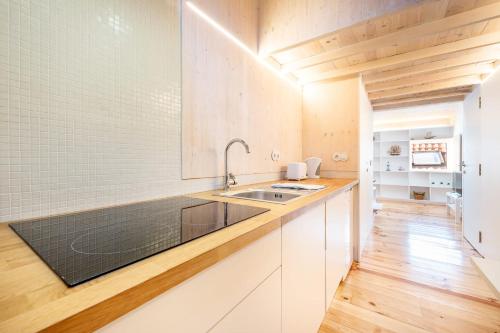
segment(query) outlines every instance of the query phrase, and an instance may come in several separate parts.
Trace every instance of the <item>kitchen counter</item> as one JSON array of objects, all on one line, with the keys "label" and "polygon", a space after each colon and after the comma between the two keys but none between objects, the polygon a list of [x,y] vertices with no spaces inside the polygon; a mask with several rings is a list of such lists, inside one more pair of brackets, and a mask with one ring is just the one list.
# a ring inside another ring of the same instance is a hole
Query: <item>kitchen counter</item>
[{"label": "kitchen counter", "polygon": [[[326,189],[293,201],[286,205],[217,196],[213,194],[221,191],[213,191],[191,194],[190,196],[203,199],[230,202],[271,209],[270,211],[167,251],[161,253],[72,288],[68,288],[48,266],[8,227],[7,223],[0,224],[0,311],[0,332],[35,332],[39,331],[62,332],[89,332],[103,326],[164,292],[235,252],[257,239],[281,226],[281,218],[323,201],[341,191],[357,184],[357,179],[315,179],[302,182],[327,185]],[[258,188],[274,182],[239,187],[236,189]]]}]

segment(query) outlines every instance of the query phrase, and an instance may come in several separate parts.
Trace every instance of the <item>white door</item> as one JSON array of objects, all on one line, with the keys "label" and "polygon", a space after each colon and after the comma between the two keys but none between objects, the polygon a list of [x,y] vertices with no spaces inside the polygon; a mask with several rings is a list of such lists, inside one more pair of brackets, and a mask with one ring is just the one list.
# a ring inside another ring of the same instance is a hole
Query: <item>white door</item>
[{"label": "white door", "polygon": [[308,209],[300,215],[289,220],[283,217],[282,238],[282,255],[283,317],[283,333],[316,333],[321,323],[325,312],[325,205],[321,204]]},{"label": "white door", "polygon": [[479,104],[480,88],[478,87],[467,97],[464,103],[463,149],[463,163],[464,161],[462,186],[463,190],[463,229],[464,237],[480,252],[480,247],[478,234],[480,229],[480,210],[481,194],[480,187],[479,166],[481,155],[481,109],[479,109]]},{"label": "white door", "polygon": [[480,208],[481,216],[481,222],[480,229],[482,233],[482,242],[479,250],[483,256],[489,259],[500,260],[500,207],[499,203],[500,183],[500,131],[499,127],[500,123],[500,74],[498,71],[482,83],[481,90],[482,99],[481,118],[481,145],[482,149],[481,160],[482,167],[481,184],[481,204]]}]

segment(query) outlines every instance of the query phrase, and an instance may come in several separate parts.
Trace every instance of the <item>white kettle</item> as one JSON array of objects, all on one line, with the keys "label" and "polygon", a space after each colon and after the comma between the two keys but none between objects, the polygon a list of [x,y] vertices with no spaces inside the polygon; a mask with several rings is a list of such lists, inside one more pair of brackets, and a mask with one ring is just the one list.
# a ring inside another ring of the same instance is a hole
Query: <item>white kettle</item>
[{"label": "white kettle", "polygon": [[322,160],[321,158],[315,157],[310,157],[305,160],[305,162],[307,166],[307,177],[310,178],[320,178],[320,167]]}]

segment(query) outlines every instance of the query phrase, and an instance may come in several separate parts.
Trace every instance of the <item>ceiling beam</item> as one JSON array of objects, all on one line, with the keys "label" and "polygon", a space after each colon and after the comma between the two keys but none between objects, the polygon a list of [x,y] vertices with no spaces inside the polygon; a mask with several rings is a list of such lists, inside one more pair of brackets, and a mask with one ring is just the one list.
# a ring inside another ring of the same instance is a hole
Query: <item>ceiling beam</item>
[{"label": "ceiling beam", "polygon": [[481,22],[500,17],[500,2],[476,8],[468,11],[401,30],[357,43],[334,49],[319,54],[282,65],[282,70],[286,72],[292,72],[304,68],[320,64],[356,54],[372,51],[372,50],[386,47],[393,46],[423,37],[427,35],[434,34],[472,24]]},{"label": "ceiling beam", "polygon": [[495,45],[482,48],[477,52],[464,51],[469,52],[461,55],[450,56],[445,59],[437,60],[433,60],[429,59],[430,61],[410,66],[400,67],[389,70],[372,72],[363,74],[363,81],[367,84],[383,81],[391,80],[428,72],[461,66],[479,63],[493,62],[495,59],[500,58],[500,47]]},{"label": "ceiling beam", "polygon": [[442,97],[437,97],[426,99],[414,100],[410,99],[406,100],[403,100],[398,103],[394,103],[385,105],[376,105],[372,106],[374,111],[380,111],[406,107],[422,105],[430,104],[443,103],[448,102],[463,101],[466,95],[456,95],[458,96]]},{"label": "ceiling beam", "polygon": [[450,88],[467,86],[477,84],[481,82],[480,76],[474,75],[472,76],[468,76],[457,78],[450,79],[428,83],[414,86],[383,91],[370,93],[368,95],[370,100],[373,101],[385,98],[402,96],[415,94]]},{"label": "ceiling beam", "polygon": [[425,92],[408,95],[395,97],[391,97],[379,99],[372,101],[372,105],[374,104],[378,104],[391,103],[411,98],[429,98],[447,95],[454,94],[461,94],[465,95],[473,91],[473,87],[472,85],[466,86],[437,90],[429,92]]},{"label": "ceiling beam", "polygon": [[493,64],[483,64],[475,65],[473,64],[460,67],[445,71],[420,74],[399,79],[374,83],[364,85],[368,93],[371,92],[394,89],[411,86],[437,81],[459,77],[474,75],[480,75],[490,73],[495,70]]},{"label": "ceiling beam", "polygon": [[373,106],[373,111],[380,111],[406,107],[423,105],[432,104],[462,101],[465,99],[465,95],[460,95],[462,96],[449,97],[435,98],[416,101],[403,101],[399,103],[395,103],[390,105],[380,106]]},{"label": "ceiling beam", "polygon": [[346,77],[368,71],[401,64],[426,58],[480,47],[500,43],[500,32],[494,32],[456,41],[421,49],[393,56],[363,63],[339,69],[322,72],[306,77],[298,77],[302,83],[309,83],[328,79]]},{"label": "ceiling beam", "polygon": [[372,103],[372,107],[382,107],[395,105],[403,103],[414,102],[424,101],[431,100],[449,98],[454,98],[463,97],[467,95],[468,91],[459,91],[457,92],[446,92],[438,94],[429,95],[413,96],[403,98],[393,99],[389,99],[382,101],[376,101]]}]

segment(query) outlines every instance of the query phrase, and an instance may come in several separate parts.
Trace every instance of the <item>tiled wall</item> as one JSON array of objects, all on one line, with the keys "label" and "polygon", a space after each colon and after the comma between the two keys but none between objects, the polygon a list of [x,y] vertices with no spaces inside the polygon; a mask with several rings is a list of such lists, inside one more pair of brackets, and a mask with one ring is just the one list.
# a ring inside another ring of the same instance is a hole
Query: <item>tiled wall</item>
[{"label": "tiled wall", "polygon": [[9,220],[131,201],[160,196],[172,192],[170,184],[180,180],[180,139],[181,117],[180,82],[180,31],[177,1],[130,1],[0,0],[0,221]]},{"label": "tiled wall", "polygon": [[[125,203],[216,188],[222,184],[221,177],[187,180],[181,180],[181,153],[180,32],[178,0],[36,0],[0,0],[0,222],[8,221]],[[273,172],[239,177],[240,184],[279,178],[283,173]]]}]

